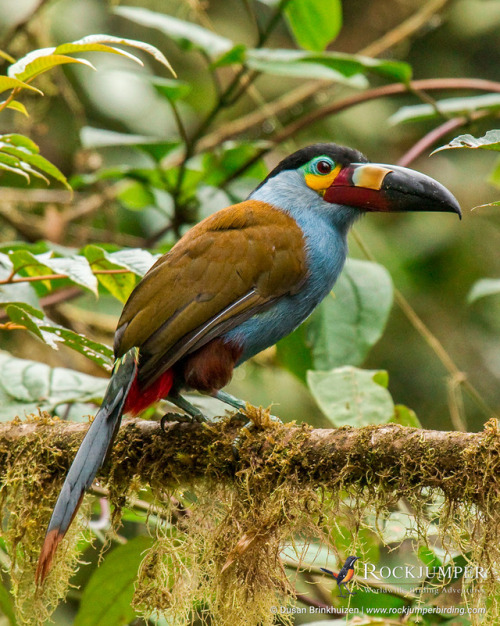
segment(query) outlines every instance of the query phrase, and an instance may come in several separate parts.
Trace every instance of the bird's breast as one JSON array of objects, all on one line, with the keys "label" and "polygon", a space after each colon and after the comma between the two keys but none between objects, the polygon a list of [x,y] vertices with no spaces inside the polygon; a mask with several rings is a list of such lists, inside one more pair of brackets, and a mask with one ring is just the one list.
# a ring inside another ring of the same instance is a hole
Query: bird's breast
[{"label": "bird's breast", "polygon": [[306,249],[307,275],[299,290],[292,294],[282,296],[266,310],[255,315],[225,335],[224,338],[237,343],[243,348],[238,364],[244,361],[277,342],[289,334],[304,321],[331,290],[344,265],[347,249],[345,234],[341,233],[320,215],[313,214],[297,221],[303,232]]}]

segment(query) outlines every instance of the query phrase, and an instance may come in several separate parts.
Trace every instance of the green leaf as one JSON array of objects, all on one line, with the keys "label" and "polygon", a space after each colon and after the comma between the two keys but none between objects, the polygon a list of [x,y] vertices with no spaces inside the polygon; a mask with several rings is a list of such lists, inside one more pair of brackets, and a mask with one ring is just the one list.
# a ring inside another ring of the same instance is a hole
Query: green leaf
[{"label": "green leaf", "polygon": [[49,180],[42,175],[38,171],[32,168],[37,168],[43,172],[48,174],[60,182],[70,191],[72,191],[71,187],[63,173],[55,166],[39,154],[33,154],[25,148],[17,148],[5,145],[0,140],[0,149],[4,154],[7,153],[18,157],[21,161],[21,166],[30,173],[45,180],[49,185]]},{"label": "green leaf", "polygon": [[[72,370],[60,367],[52,368],[45,364],[29,360],[12,357],[9,353],[0,351],[0,421],[9,421],[16,415],[23,416],[27,414],[37,412],[38,408],[49,411],[76,421],[81,421],[85,419],[85,410],[87,415],[94,411],[94,407],[88,403],[99,401],[103,396],[108,383],[107,379],[88,375]],[[68,414],[68,404],[73,405]]]},{"label": "green leaf", "polygon": [[244,63],[246,57],[246,53],[247,47],[243,44],[237,44],[227,52],[221,56],[215,61],[211,63],[210,68],[214,69],[235,64],[240,64]]},{"label": "green leaf", "polygon": [[500,294],[500,279],[479,279],[472,287],[467,297],[468,304],[470,304],[476,301],[481,298],[493,295],[497,295]]},{"label": "green leaf", "polygon": [[140,182],[133,182],[123,189],[117,196],[120,202],[127,208],[131,210],[141,210],[150,206],[154,206],[155,202],[155,199],[153,194],[149,188]]},{"label": "green leaf", "polygon": [[233,48],[232,41],[198,25],[171,16],[141,8],[129,7],[118,7],[113,10],[117,14],[138,24],[159,30],[178,44],[184,50],[197,50],[202,52],[212,59],[218,58]]},{"label": "green leaf", "polygon": [[144,556],[144,552],[151,548],[153,544],[153,538],[143,536],[139,536],[130,540],[124,545],[118,547],[106,555],[103,561],[92,575],[82,595],[79,611],[74,622],[75,626],[124,626],[132,622],[136,615],[131,606],[138,570]]},{"label": "green leaf", "polygon": [[[247,65],[253,69],[260,71],[282,75],[332,79],[339,77],[361,83],[359,74],[366,74],[372,72],[388,78],[406,83],[410,80],[412,72],[411,67],[407,63],[375,59],[360,55],[353,55],[328,51],[320,54],[312,52],[282,49],[256,49],[247,51]],[[367,83],[363,82],[363,86]]]},{"label": "green leaf", "polygon": [[[11,595],[5,587],[0,580],[0,609],[3,614],[7,620],[10,626],[16,626],[17,624],[15,616],[14,606],[13,599]],[[0,410],[2,408],[0,405]]]},{"label": "green leaf", "polygon": [[55,50],[55,53],[66,54],[74,52],[91,51],[101,51],[125,56],[138,63],[143,66],[142,61],[128,52],[120,49],[105,45],[106,44],[116,44],[136,48],[150,55],[157,61],[169,69],[175,76],[175,72],[163,53],[151,44],[136,40],[129,39],[103,34],[93,34],[73,42],[59,45]]},{"label": "green leaf", "polygon": [[418,557],[424,564],[427,567],[431,570],[434,568],[438,568],[442,565],[442,561],[434,551],[430,548],[426,546],[420,546],[418,550]]},{"label": "green leaf", "polygon": [[331,294],[320,305],[307,324],[307,343],[311,346],[314,369],[326,370],[343,365],[361,365],[369,351],[382,335],[392,306],[393,292],[392,280],[386,269],[377,263],[353,259],[349,259]]},{"label": "green leaf", "polygon": [[146,271],[150,268],[154,261],[154,257],[145,250],[137,249],[123,250],[113,253],[109,253],[100,247],[93,245],[89,245],[84,248],[82,252],[89,262],[93,270],[102,270],[125,269],[130,271],[126,273],[114,274],[97,274],[98,282],[105,287],[112,295],[122,302],[126,301],[137,282],[136,276],[142,277]]},{"label": "green leaf", "polygon": [[15,77],[22,81],[30,81],[39,75],[57,66],[68,64],[78,64],[85,65],[93,70],[97,69],[89,61],[64,55],[51,54],[55,48],[48,48],[33,51],[18,61],[8,69],[9,76]]},{"label": "green leaf", "polygon": [[8,171],[14,174],[19,175],[24,177],[28,183],[30,179],[28,174],[21,166],[19,159],[17,159],[0,151],[0,170]]},{"label": "green leaf", "polygon": [[308,342],[307,333],[307,325],[303,324],[289,335],[280,341],[276,346],[278,362],[285,367],[303,382],[306,382],[307,371],[312,370],[314,366],[312,357],[311,348]]},{"label": "green leaf", "polygon": [[10,63],[15,63],[16,60],[13,57],[3,50],[0,50],[0,58],[2,58],[6,60]]},{"label": "green leaf", "polygon": [[52,257],[47,261],[47,265],[57,274],[64,274],[74,283],[81,286],[97,295],[98,282],[96,277],[92,272],[91,268],[86,258],[78,255],[72,255],[67,257]]},{"label": "green leaf", "polygon": [[105,369],[110,370],[113,359],[113,352],[108,346],[92,341],[80,334],[65,328],[51,321],[39,310],[24,302],[17,302],[6,305],[6,312],[12,322],[24,326],[35,335],[52,348],[57,349],[59,342],[79,352]]},{"label": "green leaf", "polygon": [[252,69],[261,72],[280,76],[328,80],[358,88],[366,88],[368,84],[365,78],[360,73],[351,72],[347,74],[338,68],[332,67],[312,57],[309,53],[293,50],[281,50],[259,49],[248,51],[246,65]]},{"label": "green leaf", "polygon": [[[491,111],[496,111],[500,110],[500,94],[493,93],[480,96],[444,99],[436,101],[437,109],[431,104],[422,104],[402,107],[388,119],[390,124],[395,125],[400,123],[420,121],[434,119],[440,119],[443,114],[457,116],[467,116],[476,111],[486,110]],[[466,146],[458,145],[452,146],[449,143],[447,147],[482,147],[475,145]],[[474,139],[471,135],[464,135],[463,137]]]},{"label": "green leaf", "polygon": [[[55,257],[52,252],[35,255],[28,250],[24,249],[9,252],[9,257],[16,273],[22,270],[23,275],[32,276],[41,276],[53,274],[59,274],[67,276],[69,280],[97,295],[97,281],[86,258],[78,255],[73,255],[66,257]],[[47,287],[50,288],[50,279],[47,279]]]},{"label": "green leaf", "polygon": [[[469,134],[461,135],[455,138],[447,144],[435,150],[432,154],[447,149],[483,149],[487,150],[500,151],[500,130],[498,129],[488,131],[483,137],[476,138]],[[500,108],[500,95],[498,95],[499,101],[499,110]]]},{"label": "green leaf", "polygon": [[9,76],[0,76],[0,93],[10,89],[28,89],[36,92],[41,95],[43,95],[42,91],[22,81],[17,78]]},{"label": "green leaf", "polygon": [[19,134],[12,133],[8,134],[0,135],[0,145],[4,145],[3,144],[20,148],[24,148],[28,151],[33,154],[39,154],[39,148],[37,144],[27,137]]},{"label": "green leaf", "polygon": [[174,101],[185,98],[190,93],[192,88],[191,85],[183,81],[170,79],[155,76],[150,78],[151,83],[157,92],[163,97],[170,101]]},{"label": "green leaf", "polygon": [[82,127],[80,136],[83,148],[92,148],[92,149],[123,146],[128,146],[141,149],[149,154],[155,161],[159,161],[180,145],[180,141],[166,141],[161,138],[123,133],[90,127]]},{"label": "green leaf", "polygon": [[39,154],[39,149],[37,145],[28,138],[18,134],[5,134],[0,136],[0,156],[2,156],[2,162],[9,165],[6,155],[10,155],[14,157],[18,160],[17,168],[27,176],[29,182],[29,174],[42,178],[48,183],[50,183],[37,169],[51,176],[63,184],[68,190],[72,190],[66,178],[59,169]]},{"label": "green leaf", "polygon": [[84,64],[92,69],[96,69],[88,60],[68,56],[66,55],[76,52],[100,51],[124,56],[142,65],[142,61],[128,52],[106,45],[108,43],[119,44],[138,48],[150,54],[158,61],[175,73],[167,60],[161,52],[153,46],[143,42],[105,35],[91,35],[79,40],[54,47],[34,50],[9,67],[8,76],[23,81],[31,81],[37,76],[56,66],[73,63]]},{"label": "green leaf", "polygon": [[334,426],[349,425],[355,427],[361,427],[370,424],[388,423],[394,414],[394,405],[390,394],[387,389],[374,382],[375,371],[363,370],[347,366],[325,372],[315,371],[307,371],[307,382],[310,390],[319,407]]},{"label": "green leaf", "polygon": [[[14,100],[7,104],[7,108],[14,110],[21,113],[27,117],[29,117],[28,111],[27,110],[24,104],[15,100]],[[6,101],[4,101],[0,103],[0,107],[5,104]]]},{"label": "green leaf", "polygon": [[286,17],[295,39],[302,48],[313,51],[323,51],[331,41],[335,39],[339,33],[342,26],[342,5],[340,0],[291,0],[286,4],[285,13]]},{"label": "green leaf", "polygon": [[500,188],[500,158],[499,158],[496,163],[496,164],[494,168],[490,173],[488,178],[488,182],[496,187]]},{"label": "green leaf", "polygon": [[403,405],[399,404],[394,406],[394,415],[390,422],[398,424],[402,426],[421,428],[422,426],[415,412],[411,409]]},{"label": "green leaf", "polygon": [[[25,302],[36,308],[39,306],[37,294],[32,285],[28,283],[19,283],[15,284],[10,284],[0,285],[0,304],[3,304],[11,302]],[[0,280],[5,280],[12,274],[13,265],[8,256],[4,253],[0,253]]]}]

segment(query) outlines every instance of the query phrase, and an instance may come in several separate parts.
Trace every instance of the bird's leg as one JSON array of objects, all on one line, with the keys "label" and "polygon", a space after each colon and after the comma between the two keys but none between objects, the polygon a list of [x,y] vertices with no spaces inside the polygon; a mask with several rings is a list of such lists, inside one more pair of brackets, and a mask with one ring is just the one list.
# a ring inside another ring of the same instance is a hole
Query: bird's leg
[{"label": "bird's leg", "polygon": [[165,424],[166,422],[175,421],[189,421],[191,422],[196,421],[200,423],[204,423],[208,421],[201,411],[178,393],[171,393],[167,399],[170,402],[187,413],[187,416],[182,416],[178,414],[171,413],[167,413],[161,418],[160,423],[162,429],[164,430]]},{"label": "bird's leg", "polygon": [[[213,392],[212,396],[222,402],[236,409],[247,416],[247,403],[244,401],[222,390]],[[250,418],[244,425],[234,440],[232,446],[235,457],[239,456],[238,450],[241,444],[241,439],[243,432],[250,432],[256,429],[259,426]],[[282,421],[277,417],[269,414],[269,419],[272,421],[282,423]]]},{"label": "bird's leg", "polygon": [[[347,586],[348,585],[344,584],[344,589],[347,593],[349,595],[356,595],[356,592],[350,591]],[[341,590],[341,595],[342,595],[342,591]],[[339,587],[341,589],[340,584]],[[345,596],[341,596],[344,597],[346,597]],[[343,584],[342,582],[341,584]]]},{"label": "bird's leg", "polygon": [[[222,390],[218,390],[212,394],[214,398],[246,414],[247,404],[246,402]],[[281,419],[275,416],[271,415],[269,417],[271,421],[282,423]],[[244,427],[250,429],[255,427],[255,424],[250,420]]]}]

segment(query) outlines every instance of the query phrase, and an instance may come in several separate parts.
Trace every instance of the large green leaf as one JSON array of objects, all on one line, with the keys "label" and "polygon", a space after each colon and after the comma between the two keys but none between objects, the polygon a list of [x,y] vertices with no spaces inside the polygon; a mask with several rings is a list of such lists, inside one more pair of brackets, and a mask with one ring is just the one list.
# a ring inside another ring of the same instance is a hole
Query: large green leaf
[{"label": "large green leaf", "polygon": [[82,595],[79,611],[74,622],[75,626],[124,626],[132,622],[136,615],[131,606],[134,590],[134,584],[137,577],[138,570],[146,551],[153,546],[153,538],[143,536],[138,536],[108,553],[99,567],[93,573]]},{"label": "large green leaf", "polygon": [[500,279],[481,279],[474,284],[471,289],[467,297],[468,302],[472,303],[483,297],[500,294]]},{"label": "large green leaf", "polygon": [[[500,151],[500,129],[496,129],[485,132],[487,133],[483,137],[477,138],[469,134],[461,135],[455,138],[447,144],[435,150],[433,154],[442,150],[451,149],[482,149],[496,151]],[[498,95],[499,101],[499,110],[500,108],[500,95]],[[498,168],[500,172],[500,166]]]},{"label": "large green leaf", "polygon": [[387,377],[385,372],[369,371],[347,366],[324,372],[318,371],[307,371],[307,382],[313,396],[321,410],[334,426],[349,425],[355,427],[360,427],[372,424],[388,423],[394,415],[394,405],[390,394],[386,388]]},{"label": "large green leaf", "polygon": [[383,332],[392,306],[393,290],[391,277],[384,267],[374,262],[349,259],[331,294],[323,301],[311,318],[307,328],[307,340],[311,347],[314,369],[324,370],[343,365],[361,365],[371,348],[380,338]]},{"label": "large green leaf", "polygon": [[12,322],[25,327],[45,343],[54,349],[58,349],[59,342],[79,352],[105,369],[111,369],[113,354],[112,350],[107,346],[90,340],[85,336],[63,327],[51,321],[38,309],[24,302],[14,302],[6,305],[6,312]]},{"label": "large green leaf", "polygon": [[321,53],[282,49],[255,49],[247,51],[246,64],[253,69],[264,72],[288,76],[299,76],[337,80],[341,77],[345,80],[350,79],[361,86],[365,84],[358,75],[372,72],[391,79],[406,82],[411,79],[411,68],[407,63],[375,59],[360,55],[353,55],[328,51]]},{"label": "large green leaf", "polygon": [[37,412],[38,408],[78,421],[85,420],[88,414],[94,412],[95,406],[91,404],[99,401],[103,396],[108,383],[108,379],[91,376],[72,370],[58,367],[52,368],[45,364],[25,359],[14,358],[9,353],[0,351],[0,421],[8,421],[15,417]]},{"label": "large green leaf", "polygon": [[[395,124],[441,118],[442,114],[458,116],[467,116],[473,112],[482,110],[495,111],[500,110],[500,94],[494,93],[484,95],[471,97],[453,98],[438,100],[435,106],[431,104],[424,104],[408,106],[403,107],[390,117],[389,122]],[[480,147],[478,146],[462,146],[458,145],[453,147]]]},{"label": "large green leaf", "polygon": [[114,12],[119,15],[144,26],[157,29],[172,39],[184,50],[199,50],[214,60],[221,56],[233,48],[232,41],[198,25],[171,16],[141,8],[127,7],[115,7]]},{"label": "large green leaf", "polygon": [[331,41],[336,38],[342,26],[342,5],[340,0],[291,0],[286,4],[285,15],[296,41],[302,48],[313,51],[323,51]]},{"label": "large green leaf", "polygon": [[278,358],[281,363],[301,379],[305,381],[307,369],[325,370],[344,365],[361,365],[372,347],[380,338],[383,332],[392,306],[393,288],[390,276],[383,266],[371,262],[349,259],[331,294],[320,304],[309,320],[293,333],[278,343]]}]

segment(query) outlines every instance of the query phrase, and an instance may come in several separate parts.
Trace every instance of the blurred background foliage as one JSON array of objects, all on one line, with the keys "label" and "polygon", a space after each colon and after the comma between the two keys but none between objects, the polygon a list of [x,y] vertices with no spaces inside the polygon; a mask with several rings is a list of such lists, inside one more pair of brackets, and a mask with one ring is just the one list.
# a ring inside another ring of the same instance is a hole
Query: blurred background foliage
[{"label": "blurred background foliage", "polygon": [[[442,152],[428,159],[428,149],[411,166],[434,176],[452,190],[465,210],[462,223],[439,215],[370,215],[357,228],[376,259],[389,270],[396,284],[491,407],[499,404],[500,355],[497,346],[500,301],[496,296],[467,305],[466,294],[478,278],[499,276],[498,208],[489,207],[471,212],[470,208],[496,199],[499,195],[486,179],[494,164],[494,155],[485,151]],[[29,119],[11,110],[2,114],[2,130],[22,132],[38,143],[42,154],[76,182],[114,166],[150,166],[149,158],[134,148],[112,145],[114,140],[91,129],[137,134],[175,142],[179,136],[172,108],[149,78],[159,69],[153,60],[145,59],[146,69],[136,69],[126,58],[87,55],[100,69],[96,73],[83,66],[68,66],[41,77],[37,84],[46,93],[43,99],[32,93],[23,97],[31,113]],[[209,163],[220,159],[220,150],[203,156],[214,176],[203,185],[180,213],[185,222],[171,227],[172,196],[158,189],[150,198],[131,184],[118,190],[105,181],[82,187],[82,194],[93,192],[102,195],[83,217],[74,219],[68,206],[55,202],[17,203],[18,196],[4,195],[4,205],[35,230],[29,237],[79,247],[100,241],[132,246],[156,245],[165,250],[191,222],[231,202],[232,198],[211,188],[225,177]],[[159,29],[148,28],[114,13],[106,2],[72,0],[43,3],[25,1],[0,4],[1,46],[17,59],[31,49],[68,41],[99,32],[148,41],[160,48],[171,62],[186,88],[176,105],[191,136],[218,98],[205,58],[198,51],[181,49]],[[385,57],[409,62],[415,79],[442,77],[474,77],[498,79],[500,4],[494,1],[464,0],[446,3],[409,37],[404,37],[386,52]],[[366,367],[386,369],[390,375],[389,387],[396,401],[412,406],[426,427],[450,429],[446,372],[396,305],[391,313],[386,332],[367,360]],[[296,133],[264,158],[269,168],[283,155],[309,142],[334,140],[360,149],[373,161],[394,163],[423,135],[437,125],[434,119],[391,126],[390,118],[401,106],[420,103],[414,94],[376,99],[321,120]],[[275,363],[273,349],[237,371],[233,391],[264,405],[274,403],[277,414],[314,422],[320,418],[305,389]],[[128,3],[196,22],[236,42],[253,45],[258,35],[254,19],[264,25],[275,9],[259,2],[253,10],[239,0],[203,4],[195,2],[142,2]],[[332,49],[354,53],[378,40],[414,13],[422,3],[409,1],[367,2],[352,0],[343,6],[343,25]],[[219,114],[210,130],[259,109],[305,84],[308,79],[261,74],[239,101]],[[237,139],[263,142],[273,136],[279,124],[284,125],[354,91],[344,85],[322,85],[313,96],[254,126]],[[107,298],[96,303],[91,295],[71,302],[81,313],[74,322],[109,342],[119,306]],[[3,332],[2,345],[16,354],[32,356],[42,350],[23,334]],[[269,47],[292,48],[296,46],[286,20],[280,21],[269,38]],[[44,352],[39,357],[42,361],[79,368],[73,354]],[[468,428],[478,429],[486,416],[466,400]],[[28,235],[3,219],[1,239],[6,242]],[[241,198],[265,172],[265,167],[256,166],[250,179],[239,179]],[[471,124],[466,131],[478,136],[493,126],[490,118]],[[233,67],[219,69],[219,81],[226,86],[234,74]],[[351,256],[364,257],[355,241],[351,241]],[[389,81],[371,74],[371,87]],[[41,3],[41,9],[25,25],[23,21]],[[226,161],[243,152],[239,148],[226,156]],[[73,206],[82,206],[78,191]],[[472,95],[455,91],[444,96]]]},{"label": "blurred background foliage", "polygon": [[[99,33],[148,42],[163,52],[177,73],[178,81],[151,57],[141,53],[145,68],[136,68],[128,59],[113,55],[87,54],[98,71],[77,65],[65,65],[39,77],[35,85],[46,94],[24,93],[21,99],[30,115],[6,109],[0,117],[0,131],[22,133],[38,144],[41,154],[59,168],[75,190],[73,197],[59,185],[46,186],[39,180],[26,181],[6,171],[1,174],[0,245],[4,253],[15,248],[14,241],[30,244],[33,253],[78,251],[95,262],[96,244],[109,255],[122,248],[146,248],[153,254],[166,251],[193,223],[220,208],[244,198],[282,156],[314,141],[333,141],[357,148],[375,162],[396,163],[422,138],[444,123],[452,123],[411,160],[411,166],[436,178],[452,191],[463,207],[463,221],[439,214],[371,215],[358,224],[349,244],[352,258],[375,260],[386,268],[404,298],[390,308],[391,294],[382,268],[373,283],[381,331],[388,317],[385,331],[367,357],[358,358],[368,370],[387,370],[392,399],[414,409],[424,428],[478,430],[500,403],[499,295],[468,302],[467,295],[479,279],[500,277],[500,220],[498,206],[500,175],[494,152],[483,150],[446,150],[429,157],[430,152],[463,132],[479,137],[495,126],[500,103],[499,86],[488,102],[458,103],[458,112],[436,113],[431,99],[431,114],[422,116],[416,105],[429,102],[430,96],[409,88],[394,96],[376,98],[331,115],[313,115],[366,90],[407,79],[405,64],[382,64],[376,71],[334,74],[333,68],[310,61],[311,72],[284,70],[254,72],[280,60],[253,55],[247,75],[239,75],[244,47],[224,44],[228,40],[251,48],[265,36],[266,24],[275,24],[265,43],[268,48],[305,49],[313,56],[332,40],[328,50],[373,56],[410,65],[415,80],[449,78],[500,80],[500,3],[493,0],[355,0],[332,2],[320,19],[329,21],[329,30],[317,41],[318,26],[307,32],[293,10],[273,22],[279,2],[148,0],[120,3],[91,0],[19,0],[0,3],[0,49],[17,59],[31,51]],[[321,426],[329,424],[303,382],[311,355],[300,333],[277,349],[271,348],[237,370],[229,390],[255,404],[271,405],[275,414]],[[100,279],[99,298],[67,281],[55,290],[41,283],[36,289],[50,320],[98,342],[110,345],[121,303],[147,263],[142,257],[131,269],[133,278],[126,284]],[[106,375],[98,365],[64,346],[56,352],[27,333],[9,328],[0,331],[2,348],[16,356],[97,375]],[[126,7],[143,8],[197,24],[219,36],[196,50],[188,38],[171,36],[179,27],[148,19]],[[485,90],[439,90],[426,93],[437,99],[482,96]],[[432,347],[415,328],[419,318],[440,342],[441,361]],[[99,268],[131,268],[132,259],[106,256]],[[482,399],[480,403],[461,391],[461,371]],[[102,392],[80,378],[89,403]],[[235,77],[241,78],[222,107],[216,104]],[[72,418],[83,419],[93,408],[87,404],[72,409]],[[347,283],[338,285],[338,295],[349,294]],[[188,160],[181,143],[188,136]],[[17,311],[18,320],[26,319],[27,311]],[[366,351],[379,337],[370,335]],[[312,390],[322,384],[319,379],[309,383]],[[314,332],[322,332],[318,319]]]}]

